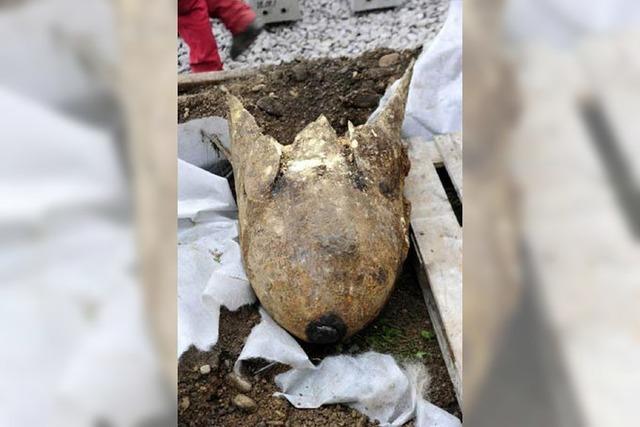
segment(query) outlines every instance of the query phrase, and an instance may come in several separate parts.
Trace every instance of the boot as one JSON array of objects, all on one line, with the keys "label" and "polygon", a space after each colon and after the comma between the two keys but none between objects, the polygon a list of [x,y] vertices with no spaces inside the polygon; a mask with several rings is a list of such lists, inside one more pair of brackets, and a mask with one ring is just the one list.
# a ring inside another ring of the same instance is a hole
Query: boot
[{"label": "boot", "polygon": [[252,21],[243,32],[233,35],[232,46],[231,45],[230,56],[234,60],[250,47],[250,46],[256,39],[263,29],[263,25],[257,18]]}]

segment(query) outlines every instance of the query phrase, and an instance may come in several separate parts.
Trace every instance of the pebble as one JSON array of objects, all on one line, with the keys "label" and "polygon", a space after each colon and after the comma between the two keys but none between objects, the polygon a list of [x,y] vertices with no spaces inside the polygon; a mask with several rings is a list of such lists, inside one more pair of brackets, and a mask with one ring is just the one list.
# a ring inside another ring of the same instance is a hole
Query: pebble
[{"label": "pebble", "polygon": [[180,401],[179,406],[182,411],[183,411],[189,408],[190,404],[190,402],[189,397],[183,397]]},{"label": "pebble", "polygon": [[390,76],[394,74],[394,70],[390,68],[372,68],[365,71],[366,76],[370,78],[370,79],[377,80]]},{"label": "pebble", "polygon": [[258,92],[266,88],[266,85],[262,83],[261,83],[252,87],[251,90],[253,92]]},{"label": "pebble", "polygon": [[282,103],[276,99],[272,97],[268,96],[264,96],[259,99],[256,104],[260,109],[273,116],[278,117],[282,116],[284,113],[284,107]]},{"label": "pebble", "polygon": [[227,383],[239,391],[243,392],[247,392],[251,390],[252,386],[250,382],[243,378],[237,375],[233,371],[226,376]]},{"label": "pebble", "polygon": [[367,108],[377,106],[379,99],[379,95],[372,91],[367,89],[354,91],[347,98],[347,103],[353,106],[361,108]]},{"label": "pebble", "polygon": [[378,64],[381,67],[385,68],[393,66],[397,64],[400,60],[400,56],[399,54],[394,52],[383,56],[379,59]]},{"label": "pebble", "polygon": [[297,64],[292,68],[293,74],[294,79],[298,82],[302,82],[308,77],[307,68],[304,64]]},{"label": "pebble", "polygon": [[[322,0],[298,0],[303,16],[302,20],[267,27],[249,49],[236,60],[230,60],[229,54],[232,38],[231,34],[219,21],[213,21],[212,26],[224,65],[227,70],[288,62],[298,58],[307,59],[324,57],[357,56],[366,51],[384,47],[394,49],[406,49],[415,48],[432,39],[443,24],[449,7],[449,0],[406,0],[401,6],[375,11],[371,13],[353,14],[348,1]],[[189,72],[189,47],[178,37],[177,47],[178,73]]]},{"label": "pebble", "polygon": [[218,370],[220,361],[220,357],[219,353],[213,353],[207,360],[208,363],[211,367],[213,371]]},{"label": "pebble", "polygon": [[200,366],[199,370],[202,375],[206,375],[210,373],[211,371],[211,366],[207,364]]},{"label": "pebble", "polygon": [[243,394],[238,394],[233,398],[232,403],[238,408],[244,411],[249,412],[253,412],[257,410],[257,405],[255,401],[249,397]]}]

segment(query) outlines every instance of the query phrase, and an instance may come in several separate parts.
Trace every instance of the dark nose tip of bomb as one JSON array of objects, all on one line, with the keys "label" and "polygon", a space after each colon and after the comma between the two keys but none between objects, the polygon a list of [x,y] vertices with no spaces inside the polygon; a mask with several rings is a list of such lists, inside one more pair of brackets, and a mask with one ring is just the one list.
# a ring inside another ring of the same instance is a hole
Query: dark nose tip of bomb
[{"label": "dark nose tip of bomb", "polygon": [[310,343],[321,344],[328,344],[338,342],[345,336],[347,329],[343,320],[335,314],[329,313],[316,320],[312,321],[307,325],[306,332],[307,338]]}]

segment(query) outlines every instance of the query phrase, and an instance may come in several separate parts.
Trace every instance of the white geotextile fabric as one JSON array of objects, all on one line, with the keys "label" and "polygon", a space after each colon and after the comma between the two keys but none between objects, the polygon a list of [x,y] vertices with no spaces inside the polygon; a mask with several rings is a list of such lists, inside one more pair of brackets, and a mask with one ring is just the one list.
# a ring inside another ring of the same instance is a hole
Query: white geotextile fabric
[{"label": "white geotextile fabric", "polygon": [[452,427],[461,425],[457,418],[425,400],[421,395],[430,379],[423,366],[413,365],[401,368],[391,356],[373,352],[369,352],[356,356],[339,355],[325,358],[317,367],[313,365],[300,345],[261,308],[262,322],[252,329],[234,369],[239,373],[241,362],[253,358],[260,358],[292,366],[291,370],[275,377],[276,384],[282,392],[276,394],[285,398],[297,408],[316,408],[326,404],[343,403],[378,421],[383,425],[401,425],[417,416],[416,425],[420,427]]},{"label": "white geotextile fabric", "polygon": [[462,0],[451,0],[447,18],[441,30],[430,44],[425,46],[415,64],[406,107],[405,118],[402,130],[404,136],[411,137],[420,136],[429,141],[435,135],[462,131]]},{"label": "white geotextile fabric", "polygon": [[182,160],[178,160],[178,350],[178,358],[192,344],[201,350],[208,350],[217,342],[220,305],[232,310],[255,301],[255,297],[246,277],[241,262],[240,248],[237,241],[238,235],[235,204],[227,180],[212,174]]},{"label": "white geotextile fabric", "polygon": [[204,118],[194,119],[178,125],[178,158],[203,169],[211,170],[216,174],[218,165],[225,159],[214,147],[213,140],[216,139],[227,148],[229,145],[229,134],[227,121],[221,117],[206,117]]}]

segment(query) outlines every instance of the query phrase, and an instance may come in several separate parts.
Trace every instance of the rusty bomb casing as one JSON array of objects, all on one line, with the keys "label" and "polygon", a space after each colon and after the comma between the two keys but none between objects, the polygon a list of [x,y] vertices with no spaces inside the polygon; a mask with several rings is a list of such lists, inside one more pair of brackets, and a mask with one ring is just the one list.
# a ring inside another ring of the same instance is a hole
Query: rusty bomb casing
[{"label": "rusty bomb casing", "polygon": [[231,160],[234,172],[238,206],[240,243],[245,270],[258,299],[275,321],[298,338],[313,343],[333,343],[350,336],[364,327],[378,315],[389,298],[408,251],[408,234],[410,206],[403,193],[404,181],[410,166],[400,135],[411,72],[410,66],[382,111],[369,123],[354,128],[350,123],[347,135],[339,137],[323,115],[298,134],[291,145],[284,146],[270,136],[262,134],[254,119],[237,98],[229,94],[231,146]]}]

